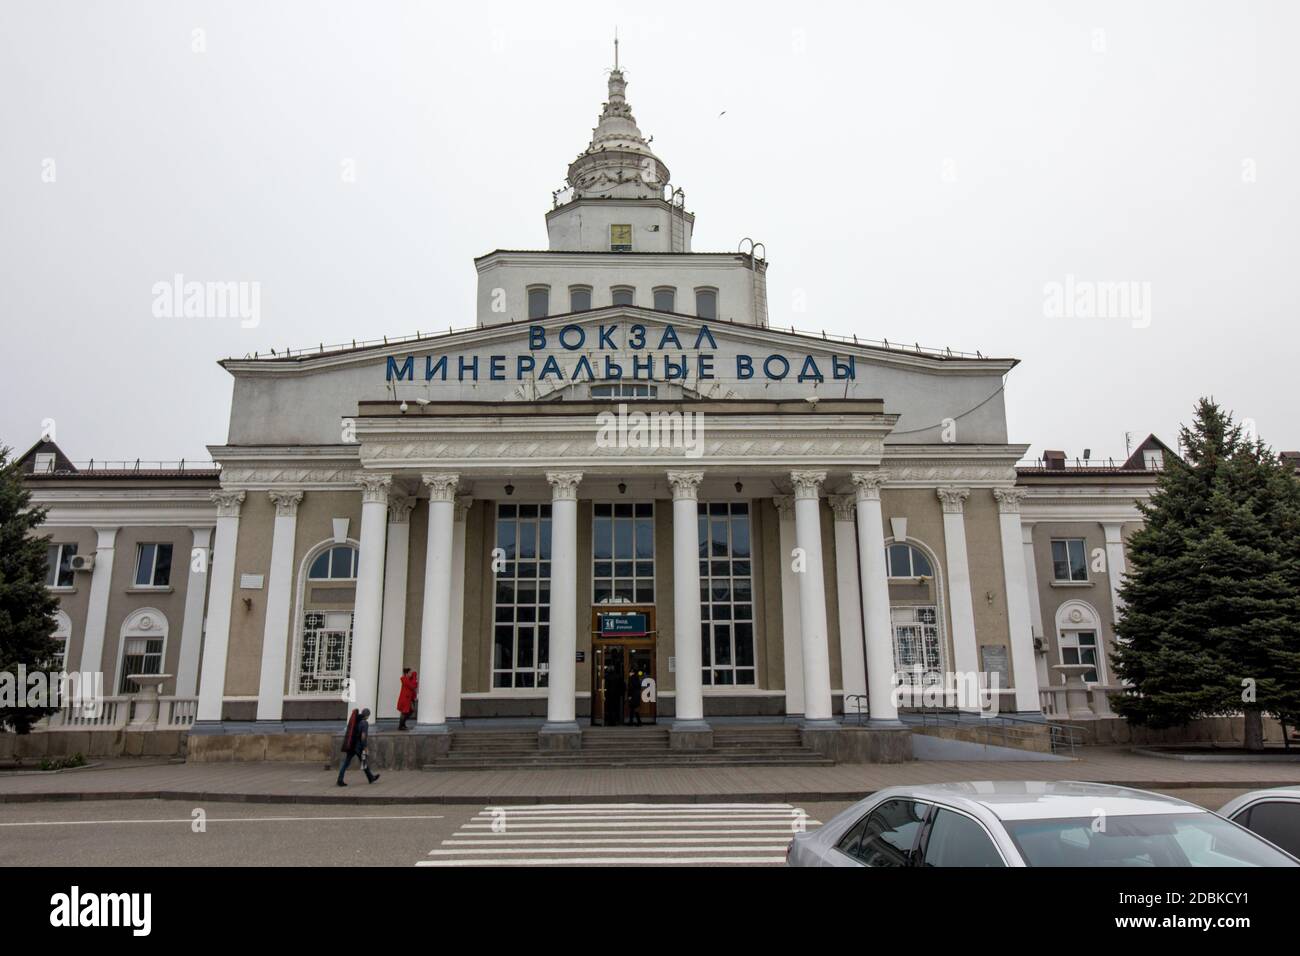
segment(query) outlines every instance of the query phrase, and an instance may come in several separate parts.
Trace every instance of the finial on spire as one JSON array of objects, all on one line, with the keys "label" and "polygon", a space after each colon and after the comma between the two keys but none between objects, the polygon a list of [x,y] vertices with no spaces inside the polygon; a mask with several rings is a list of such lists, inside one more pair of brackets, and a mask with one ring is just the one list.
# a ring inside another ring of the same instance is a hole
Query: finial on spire
[{"label": "finial on spire", "polygon": [[614,33],[614,43],[615,63],[614,68],[617,72],[619,68],[619,44],[617,30],[616,26]]}]

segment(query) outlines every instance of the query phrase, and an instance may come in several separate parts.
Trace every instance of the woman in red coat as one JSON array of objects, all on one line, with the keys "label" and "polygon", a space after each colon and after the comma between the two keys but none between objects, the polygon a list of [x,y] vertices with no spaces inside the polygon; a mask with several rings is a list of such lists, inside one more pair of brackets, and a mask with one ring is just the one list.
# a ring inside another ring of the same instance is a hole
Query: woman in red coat
[{"label": "woman in red coat", "polygon": [[418,690],[418,674],[409,668],[403,668],[403,673],[400,680],[401,688],[397,704],[397,709],[400,715],[399,730],[408,730],[406,724],[408,719],[415,710]]}]

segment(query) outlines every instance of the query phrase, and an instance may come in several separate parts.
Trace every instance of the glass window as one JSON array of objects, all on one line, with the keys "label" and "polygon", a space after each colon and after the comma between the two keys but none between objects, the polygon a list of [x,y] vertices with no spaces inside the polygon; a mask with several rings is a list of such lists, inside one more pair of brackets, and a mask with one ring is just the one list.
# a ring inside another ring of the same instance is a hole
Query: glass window
[{"label": "glass window", "polygon": [[656,398],[658,394],[657,385],[623,383],[596,385],[591,387],[590,394],[592,398],[616,398],[620,399],[635,398]]},{"label": "glass window", "polygon": [[641,604],[655,603],[654,552],[654,507],[652,502],[593,502],[593,599],[595,603],[618,601]]},{"label": "glass window", "polygon": [[632,224],[610,224],[610,245],[611,251],[632,251]]},{"label": "glass window", "polygon": [[62,544],[52,544],[47,547],[47,586],[64,588],[74,586],[74,573],[70,565],[71,560],[77,553],[77,545],[72,542]]},{"label": "glass window", "polygon": [[928,805],[910,800],[891,800],[883,803],[868,815],[859,841],[850,854],[864,865],[874,867],[905,867],[911,864],[913,847],[921,825],[928,810]]},{"label": "glass window", "polygon": [[717,291],[710,289],[698,289],[696,293],[696,315],[703,319],[717,319]]},{"label": "glass window", "polygon": [[1246,812],[1235,817],[1234,821],[1248,828],[1293,855],[1300,856],[1300,802],[1271,800],[1253,804]]},{"label": "glass window", "polygon": [[37,453],[34,460],[33,473],[39,474],[54,473],[56,465],[56,455],[53,453]]},{"label": "glass window", "polygon": [[703,684],[715,686],[755,685],[756,665],[749,506],[748,502],[701,502],[697,505],[701,590]]},{"label": "glass window", "polygon": [[138,693],[140,689],[135,682],[127,680],[127,675],[160,674],[164,641],[162,637],[153,638],[135,637],[127,637],[124,643],[119,686],[123,694]]},{"label": "glass window", "polygon": [[324,551],[315,558],[309,570],[308,577],[312,580],[351,580],[356,578],[358,558],[358,549],[349,545],[338,545]]},{"label": "glass window", "polygon": [[1086,683],[1100,683],[1100,652],[1095,631],[1071,631],[1062,633],[1060,638],[1061,660],[1062,664],[1084,664],[1091,665],[1091,669],[1082,676]]},{"label": "glass window", "polygon": [[634,290],[627,288],[617,288],[612,290],[612,303],[616,306],[630,306],[634,305]]},{"label": "glass window", "polygon": [[1105,828],[1099,828],[1095,817],[1003,821],[1004,826],[1029,866],[1112,867],[1168,867],[1297,866],[1294,860],[1226,820],[1204,811],[1178,814],[1107,815]]},{"label": "glass window", "polygon": [[137,563],[134,583],[136,587],[165,587],[169,585],[173,545],[169,544],[149,544],[139,544],[137,551]]},{"label": "glass window", "polygon": [[309,609],[304,612],[303,628],[298,663],[297,692],[301,694],[337,694],[342,691],[350,673],[351,657],[351,642],[354,620],[353,612],[349,610],[330,611]]},{"label": "glass window", "polygon": [[590,310],[592,297],[591,289],[587,288],[572,288],[570,291],[570,311],[576,312]]},{"label": "glass window", "polygon": [[655,311],[675,312],[675,289],[658,289],[653,292],[654,303],[653,307]]},{"label": "glass window", "polygon": [[1071,539],[1054,539],[1051,542],[1054,574],[1055,581],[1078,582],[1088,582],[1088,572],[1086,560],[1086,546],[1084,538],[1073,538]]},{"label": "glass window", "polygon": [[549,313],[549,288],[535,288],[528,291],[528,318],[533,319],[545,318]]},{"label": "glass window", "polygon": [[891,607],[891,621],[893,632],[896,679],[903,685],[921,687],[942,684],[945,667],[944,652],[938,625],[937,607],[933,605],[907,605]]},{"label": "glass window", "polygon": [[981,825],[974,820],[959,813],[940,808],[936,813],[927,837],[922,865],[929,867],[1001,867],[1005,864],[989,836]]},{"label": "glass window", "polygon": [[504,565],[496,575],[492,641],[492,687],[497,688],[544,688],[548,686],[551,566],[551,504],[498,504],[495,545],[503,551]]},{"label": "glass window", "polygon": [[888,576],[894,578],[933,577],[933,571],[928,557],[919,548],[907,543],[896,543],[888,546],[886,552]]}]

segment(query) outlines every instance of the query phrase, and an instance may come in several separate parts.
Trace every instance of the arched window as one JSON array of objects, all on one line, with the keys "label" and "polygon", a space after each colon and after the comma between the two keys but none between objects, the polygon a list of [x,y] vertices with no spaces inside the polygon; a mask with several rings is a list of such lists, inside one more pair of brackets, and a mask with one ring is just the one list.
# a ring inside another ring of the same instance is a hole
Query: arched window
[{"label": "arched window", "polygon": [[167,618],[155,608],[144,608],[131,613],[122,625],[119,661],[118,694],[131,694],[139,692],[139,685],[127,679],[129,675],[161,674],[162,670],[168,632]]},{"label": "arched window", "polygon": [[539,286],[528,289],[528,318],[533,319],[545,318],[549,313],[549,286]]},{"label": "arched window", "polygon": [[308,575],[309,580],[352,580],[357,577],[358,549],[349,545],[339,545],[321,552],[312,563]]},{"label": "arched window", "polygon": [[58,672],[65,668],[67,651],[71,636],[72,621],[65,611],[60,610],[55,613],[55,628],[50,637],[59,644],[51,660],[50,669]]},{"label": "arched window", "polygon": [[1105,684],[1105,657],[1100,616],[1090,604],[1077,600],[1070,600],[1061,605],[1056,614],[1056,620],[1060,663],[1070,665],[1090,665],[1091,669],[1082,675],[1085,684]]},{"label": "arched window", "polygon": [[712,288],[701,288],[695,290],[696,306],[696,314],[699,318],[713,320],[717,318],[717,290]]},{"label": "arched window", "polygon": [[574,286],[570,288],[570,311],[575,312],[591,310],[592,305],[592,289],[588,286]]},{"label": "arched window", "polygon": [[655,311],[670,312],[675,312],[675,296],[676,292],[675,288],[669,287],[660,287],[653,290],[653,307]]},{"label": "arched window", "polygon": [[612,304],[616,306],[633,306],[635,293],[633,287],[615,287],[611,289],[612,299]]},{"label": "arched window", "polygon": [[910,579],[923,577],[932,578],[934,573],[928,557],[920,549],[909,543],[897,543],[889,545],[886,554],[889,577]]}]

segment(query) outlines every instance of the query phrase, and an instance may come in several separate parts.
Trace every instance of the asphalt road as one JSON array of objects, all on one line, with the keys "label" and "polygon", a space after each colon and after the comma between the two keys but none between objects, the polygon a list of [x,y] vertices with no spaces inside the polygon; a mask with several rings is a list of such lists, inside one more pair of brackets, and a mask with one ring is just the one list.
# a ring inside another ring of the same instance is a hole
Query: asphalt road
[{"label": "asphalt road", "polygon": [[[574,865],[776,865],[783,861],[785,847],[796,825],[813,829],[845,808],[848,803],[610,804],[586,804],[495,808],[479,805],[381,806],[328,806],[226,803],[197,806],[178,801],[143,800],[63,803],[0,804],[0,866],[387,866],[544,865],[562,862]],[[1216,809],[1241,790],[1168,790],[1173,795]]]}]

